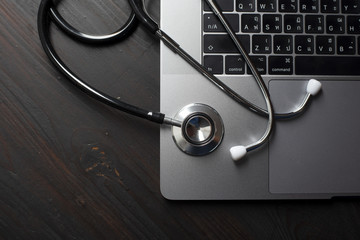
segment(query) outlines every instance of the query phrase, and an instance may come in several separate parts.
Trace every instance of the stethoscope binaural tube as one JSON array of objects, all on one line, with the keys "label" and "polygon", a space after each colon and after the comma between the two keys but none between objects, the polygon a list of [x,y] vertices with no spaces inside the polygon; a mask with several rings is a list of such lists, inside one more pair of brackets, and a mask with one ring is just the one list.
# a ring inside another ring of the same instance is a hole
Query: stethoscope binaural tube
[{"label": "stethoscope binaural tube", "polygon": [[[231,148],[230,151],[233,160],[236,161],[244,157],[247,152],[257,149],[265,143],[269,137],[273,128],[274,114],[271,100],[268,91],[262,78],[242,45],[239,41],[234,32],[223,16],[215,0],[206,0],[214,14],[217,16],[236,46],[239,51],[244,58],[252,73],[265,99],[267,110],[261,108],[246,100],[209,72],[186,52],[172,39],[164,32],[157,25],[145,11],[144,2],[143,0],[128,0],[139,20],[146,25],[149,30],[160,38],[164,43],[168,47],[178,54],[193,67],[229,96],[239,103],[245,106],[250,110],[255,112],[258,114],[269,117],[267,127],[262,137],[257,141],[247,146],[236,146]],[[311,94],[307,93],[300,107],[295,111],[290,113],[280,114],[277,116],[280,118],[290,118],[302,113],[310,99]],[[317,80],[312,80],[312,82],[316,82],[321,89],[321,85]]]},{"label": "stethoscope binaural tube", "polygon": [[243,145],[232,147],[230,151],[233,160],[237,161],[245,156],[247,152],[249,152],[258,148],[265,143],[265,142],[269,137],[273,128],[274,116],[273,108],[272,103],[270,99],[269,93],[261,76],[258,72],[257,69],[251,61],[249,56],[245,50],[241,43],[236,36],[234,32],[228,23],[225,19],[216,2],[212,0],[206,0],[206,1],[214,13],[218,18],[230,36],[237,48],[240,53],[249,67],[256,81],[256,82],[260,89],[265,100],[267,109],[268,116],[268,120],[267,127],[262,137],[257,141],[247,146],[241,146]]},{"label": "stethoscope binaural tube", "polygon": [[[268,90],[265,85],[263,79],[250,59],[249,55],[247,53],[228,22],[223,15],[216,1],[214,0],[205,0],[208,4],[214,13],[218,18],[224,27],[244,59],[246,63],[249,67],[262,93],[266,103],[267,109],[268,118],[268,122],[267,127],[262,137],[257,141],[247,146],[243,146],[241,145],[233,147],[229,150],[234,161],[238,161],[246,155],[246,153],[256,149],[263,145],[270,135],[273,127],[274,115],[272,103],[269,94]],[[277,117],[283,119],[293,117],[303,112],[309,100],[311,95],[315,95],[320,90],[321,86],[320,82],[313,79],[309,81],[307,89],[307,93],[303,101],[296,111],[290,113],[278,114]],[[266,110],[259,110],[264,112]]]}]

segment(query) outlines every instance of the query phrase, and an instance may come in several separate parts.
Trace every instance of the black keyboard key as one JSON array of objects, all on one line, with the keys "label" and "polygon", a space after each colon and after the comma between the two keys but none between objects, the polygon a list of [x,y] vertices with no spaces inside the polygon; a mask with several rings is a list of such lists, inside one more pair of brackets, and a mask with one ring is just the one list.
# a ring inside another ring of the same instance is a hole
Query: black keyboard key
[{"label": "black keyboard key", "polygon": [[300,54],[312,54],[314,51],[314,37],[309,35],[301,35],[299,36],[295,36],[295,53]]},{"label": "black keyboard key", "polygon": [[254,12],[255,10],[255,0],[237,0],[236,3],[236,11],[241,12]]},{"label": "black keyboard key", "polygon": [[297,4],[297,0],[279,0],[279,11],[282,12],[297,12],[298,5]]},{"label": "black keyboard key", "polygon": [[[204,32],[226,32],[226,30],[218,19],[216,15],[212,14],[205,14],[204,17]],[[224,14],[224,16],[232,28],[235,32],[239,32],[239,15],[237,14]]]},{"label": "black keyboard key", "polygon": [[319,54],[335,54],[335,37],[333,36],[317,36],[316,39],[316,53]]},{"label": "black keyboard key", "polygon": [[326,56],[296,56],[295,59],[295,73],[298,75],[356,75],[360,75],[360,57],[354,57]]},{"label": "black keyboard key", "polygon": [[293,73],[293,57],[291,56],[270,56],[269,59],[269,74],[274,75],[292,75]]},{"label": "black keyboard key", "polygon": [[275,12],[276,10],[276,0],[257,0],[257,8],[258,12]]},{"label": "black keyboard key", "polygon": [[[207,53],[237,53],[239,52],[232,40],[228,35],[204,35],[204,52]],[[237,35],[238,38],[245,49],[249,54],[250,48],[250,36],[248,35]]]},{"label": "black keyboard key", "polygon": [[[267,69],[267,65],[266,56],[250,56],[250,58],[252,62],[256,68],[259,74],[266,74]],[[249,67],[247,67],[247,72],[248,74],[252,74],[251,71]]]},{"label": "black keyboard key", "polygon": [[347,25],[347,29],[349,34],[360,34],[360,16],[348,16],[347,19],[348,20]]},{"label": "black keyboard key", "polygon": [[320,8],[322,13],[339,13],[339,4],[340,0],[321,0],[320,4]]},{"label": "black keyboard key", "polygon": [[225,73],[228,74],[245,74],[245,62],[243,58],[239,55],[235,56],[226,56],[225,59]]},{"label": "black keyboard key", "polygon": [[[234,9],[234,1],[232,0],[218,0],[217,2],[220,8],[223,12],[232,12]],[[204,10],[207,11],[211,11],[211,10],[207,3],[206,2],[205,0],[204,2]]]},{"label": "black keyboard key", "polygon": [[342,0],[341,6],[342,10],[342,13],[352,13],[356,14],[360,13],[360,4],[359,0]]},{"label": "black keyboard key", "polygon": [[268,33],[281,33],[282,31],[282,16],[279,14],[264,14],[263,17],[263,32]]},{"label": "black keyboard key", "polygon": [[261,23],[260,14],[242,14],[241,17],[241,28],[242,32],[251,33],[259,33],[261,29]]},{"label": "black keyboard key", "polygon": [[219,56],[213,55],[215,56],[207,55],[205,56],[204,57],[204,66],[207,70],[213,74],[223,74],[223,56]]},{"label": "black keyboard key", "polygon": [[303,31],[303,16],[301,15],[285,15],[284,18],[284,31],[287,33],[302,33]]},{"label": "black keyboard key", "polygon": [[355,54],[356,50],[355,51],[356,40],[354,36],[338,36],[337,39],[337,52],[338,54],[347,55],[351,55]]},{"label": "black keyboard key", "polygon": [[272,46],[271,35],[253,35],[252,38],[252,53],[255,54],[267,54],[271,53],[272,49]]},{"label": "black keyboard key", "polygon": [[293,52],[293,37],[290,35],[275,35],[274,38],[274,46],[273,50],[275,54],[292,54]]},{"label": "black keyboard key", "polygon": [[334,34],[341,34],[345,32],[345,17],[340,15],[328,15],[326,18],[326,25],[327,33]]},{"label": "black keyboard key", "polygon": [[319,5],[318,0],[301,0],[299,1],[300,7],[299,5],[300,11],[300,12],[307,13],[318,13],[319,9]]},{"label": "black keyboard key", "polygon": [[320,15],[306,15],[305,18],[305,32],[308,33],[324,33],[324,16]]}]

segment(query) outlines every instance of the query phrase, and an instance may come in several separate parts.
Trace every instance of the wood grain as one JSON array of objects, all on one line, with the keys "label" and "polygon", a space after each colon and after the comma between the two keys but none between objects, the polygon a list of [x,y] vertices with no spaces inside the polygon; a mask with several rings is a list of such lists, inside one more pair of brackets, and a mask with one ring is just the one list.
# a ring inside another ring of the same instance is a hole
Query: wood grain
[{"label": "wood grain", "polygon": [[[0,0],[0,204],[0,238],[5,239],[360,239],[360,203],[357,199],[322,201],[260,201],[172,202],[164,199],[159,192],[159,127],[109,108],[91,99],[73,87],[50,63],[42,49],[37,33],[36,16],[40,0]],[[130,39],[116,45],[96,47],[79,44],[66,37],[53,25],[52,32],[55,46],[61,56],[77,74],[105,92],[145,108],[159,110],[159,42],[140,27]],[[62,1],[58,9],[71,23],[90,33],[104,33],[116,30],[118,24],[126,19],[126,1]],[[148,10],[155,19],[159,19],[159,0],[147,1]]]}]

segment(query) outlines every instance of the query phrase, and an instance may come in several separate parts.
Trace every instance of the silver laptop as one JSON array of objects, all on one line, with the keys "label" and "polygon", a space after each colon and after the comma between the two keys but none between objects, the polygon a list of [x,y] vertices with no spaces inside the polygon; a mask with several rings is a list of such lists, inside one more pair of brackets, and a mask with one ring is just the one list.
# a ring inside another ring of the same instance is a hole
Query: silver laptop
[{"label": "silver laptop", "polygon": [[[233,146],[250,144],[261,137],[266,127],[267,119],[249,111],[235,102],[165,46],[161,44],[161,111],[174,117],[183,107],[193,103],[202,103],[210,106],[218,112],[222,119],[225,131],[221,145],[212,153],[199,157],[184,154],[174,143],[171,128],[161,128],[160,145],[161,192],[165,198],[174,200],[257,199],[322,199],[360,195],[360,149],[359,145],[360,125],[360,23],[359,6],[352,0],[217,0],[228,20],[249,52],[268,87],[276,112],[287,112],[297,107],[304,96],[307,82],[311,77],[320,80],[323,86],[322,92],[313,99],[309,108],[299,118],[282,121],[277,121],[270,139],[266,145],[252,152],[239,162],[233,162],[228,149]],[[161,5],[161,28],[210,71],[248,100],[266,109],[262,94],[246,66],[217,20],[202,0],[162,0]]]}]

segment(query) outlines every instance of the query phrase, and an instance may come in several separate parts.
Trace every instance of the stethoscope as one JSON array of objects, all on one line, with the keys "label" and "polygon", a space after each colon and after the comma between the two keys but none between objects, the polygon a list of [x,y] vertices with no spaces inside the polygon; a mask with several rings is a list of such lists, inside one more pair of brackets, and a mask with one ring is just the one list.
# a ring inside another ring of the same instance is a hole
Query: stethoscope
[{"label": "stethoscope", "polygon": [[110,106],[132,115],[157,123],[171,126],[174,141],[179,149],[188,154],[196,156],[206,155],[216,150],[221,143],[224,136],[224,125],[220,115],[216,110],[206,104],[198,103],[191,104],[183,108],[173,117],[169,117],[162,113],[150,111],[125,103],[98,90],[88,84],[73,73],[58,56],[51,42],[49,30],[51,19],[55,22],[59,28],[74,39],[87,43],[105,43],[115,41],[120,41],[130,35],[136,26],[138,19],[149,31],[160,39],[167,47],[180,56],[201,74],[235,101],[255,113],[268,118],[267,128],[261,138],[253,143],[246,146],[239,145],[230,148],[231,158],[236,161],[244,157],[246,153],[257,149],[267,141],[273,129],[274,119],[284,119],[296,117],[304,111],[309,103],[312,96],[316,95],[321,89],[321,83],[314,79],[309,80],[304,98],[298,108],[291,112],[285,113],[274,113],[269,93],[261,76],[252,62],[249,56],[221,12],[215,0],[206,0],[212,11],[218,18],[231,38],[250,69],[262,93],[266,103],[266,110],[250,102],[238,94],[212,74],[185,51],[174,40],[168,36],[148,14],[145,9],[143,0],[128,0],[132,11],[126,23],[117,31],[108,35],[96,36],[83,33],[71,26],[57,11],[52,0],[42,0],[38,11],[38,31],[43,48],[51,61],[73,84],[92,97]]}]

